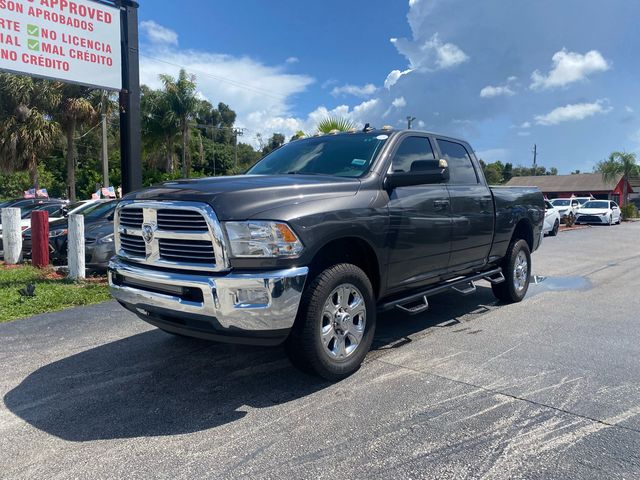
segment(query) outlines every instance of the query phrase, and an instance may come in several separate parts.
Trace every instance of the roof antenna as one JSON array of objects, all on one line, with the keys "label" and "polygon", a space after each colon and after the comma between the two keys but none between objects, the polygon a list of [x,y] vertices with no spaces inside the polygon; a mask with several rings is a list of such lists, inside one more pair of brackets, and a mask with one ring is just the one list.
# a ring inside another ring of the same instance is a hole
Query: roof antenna
[{"label": "roof antenna", "polygon": [[363,132],[366,133],[367,133],[374,130],[374,128],[370,126],[370,123],[366,123],[363,129]]}]

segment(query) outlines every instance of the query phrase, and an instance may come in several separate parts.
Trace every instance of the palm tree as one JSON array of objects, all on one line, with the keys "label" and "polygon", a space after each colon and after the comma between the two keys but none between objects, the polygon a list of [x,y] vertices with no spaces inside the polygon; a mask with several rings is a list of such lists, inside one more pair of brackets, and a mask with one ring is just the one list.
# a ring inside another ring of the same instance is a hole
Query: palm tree
[{"label": "palm tree", "polygon": [[[173,173],[175,166],[175,146],[176,134],[179,127],[176,116],[170,106],[165,92],[156,90],[152,90],[142,85],[141,111],[142,109],[142,137],[145,148],[150,152],[159,154],[164,153],[165,158],[164,169],[167,173]],[[153,160],[153,154],[149,157]]]},{"label": "palm tree", "polygon": [[318,123],[317,128],[318,132],[325,134],[336,132],[346,132],[354,129],[355,125],[352,121],[346,118],[342,117],[336,117],[332,116],[324,119]]},{"label": "palm tree", "polygon": [[622,177],[623,181],[622,205],[628,205],[628,183],[631,176],[640,174],[640,166],[636,162],[636,154],[632,153],[615,151],[609,155],[608,159],[599,163],[596,168],[602,175],[604,182],[616,182]]},{"label": "palm tree", "polygon": [[176,79],[169,75],[161,75],[160,78],[162,80],[167,98],[171,111],[178,121],[182,137],[182,163],[183,175],[188,178],[190,174],[190,157],[188,151],[188,142],[190,134],[191,123],[197,113],[199,105],[199,101],[196,95],[196,89],[195,76],[187,74],[185,70],[181,68],[178,78]]},{"label": "palm tree", "polygon": [[28,77],[2,73],[0,77],[0,103],[5,107],[0,110],[0,166],[3,170],[11,172],[17,169],[28,169],[31,186],[35,189],[39,188],[38,175],[38,161],[47,155],[59,137],[59,128],[47,113],[53,110],[60,101],[60,84],[43,80],[38,80]]},{"label": "palm tree", "polygon": [[92,90],[87,87],[69,84],[64,84],[62,88],[62,99],[59,111],[57,116],[64,132],[66,140],[67,154],[67,185],[69,193],[69,199],[74,202],[76,198],[76,140],[75,136],[78,129],[82,126],[97,119],[97,114],[96,110],[92,104],[90,96]]}]

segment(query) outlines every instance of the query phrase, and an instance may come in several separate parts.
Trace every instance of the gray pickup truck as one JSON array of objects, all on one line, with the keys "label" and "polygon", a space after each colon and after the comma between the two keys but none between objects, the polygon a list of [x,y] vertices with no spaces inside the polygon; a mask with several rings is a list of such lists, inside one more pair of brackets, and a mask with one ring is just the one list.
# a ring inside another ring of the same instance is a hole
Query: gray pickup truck
[{"label": "gray pickup truck", "polygon": [[118,207],[115,216],[116,255],[109,265],[111,294],[128,310],[168,333],[217,341],[269,345],[284,344],[295,366],[334,381],[356,372],[371,346],[379,310],[398,309],[410,315],[427,310],[429,296],[450,288],[464,294],[475,291],[474,281],[488,279],[498,300],[518,303],[527,293],[531,269],[531,254],[541,244],[544,215],[544,196],[535,188],[488,187],[473,149],[464,141],[426,132],[366,129],[362,131],[311,137],[290,142],[259,161],[245,175],[169,182],[128,194]]}]

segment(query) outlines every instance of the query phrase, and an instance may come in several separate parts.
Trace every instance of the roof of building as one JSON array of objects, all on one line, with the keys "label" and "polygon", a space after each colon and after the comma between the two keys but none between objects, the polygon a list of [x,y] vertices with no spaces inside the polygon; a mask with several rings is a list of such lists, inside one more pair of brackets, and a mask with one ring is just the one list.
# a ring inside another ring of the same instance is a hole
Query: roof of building
[{"label": "roof of building", "polygon": [[605,182],[600,173],[591,173],[587,174],[553,175],[514,177],[507,182],[506,186],[535,186],[544,192],[582,192],[613,191],[618,184],[622,176],[611,182]]}]

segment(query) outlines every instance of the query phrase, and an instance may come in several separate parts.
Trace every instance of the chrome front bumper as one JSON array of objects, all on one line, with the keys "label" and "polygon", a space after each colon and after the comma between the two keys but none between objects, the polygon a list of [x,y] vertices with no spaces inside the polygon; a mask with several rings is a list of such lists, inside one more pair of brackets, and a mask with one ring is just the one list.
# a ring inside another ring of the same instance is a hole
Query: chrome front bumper
[{"label": "chrome front bumper", "polygon": [[307,266],[285,270],[250,273],[231,273],[219,276],[167,272],[125,262],[116,256],[110,263],[108,273],[111,295],[143,319],[158,325],[158,319],[175,319],[181,322],[174,331],[189,334],[190,325],[180,319],[197,319],[200,326],[208,322],[213,333],[228,332],[241,336],[243,332],[253,335],[278,331],[285,331],[293,327],[308,272]]}]

